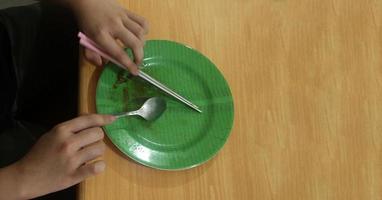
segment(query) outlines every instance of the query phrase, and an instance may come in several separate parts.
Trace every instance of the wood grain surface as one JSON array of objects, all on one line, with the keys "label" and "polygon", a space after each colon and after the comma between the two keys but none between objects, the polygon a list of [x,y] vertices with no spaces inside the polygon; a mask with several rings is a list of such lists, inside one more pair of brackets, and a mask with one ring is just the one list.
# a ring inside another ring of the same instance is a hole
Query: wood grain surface
[{"label": "wood grain surface", "polygon": [[[104,157],[108,167],[103,174],[85,181],[79,185],[79,199],[86,200],[146,200],[150,199],[161,200],[215,200],[235,199],[239,200],[272,199],[304,200],[311,199],[382,199],[382,1],[377,0],[224,0],[122,0],[122,4],[127,8],[147,18],[151,24],[148,39],[169,39],[186,44],[200,51],[215,63],[228,81],[234,97],[235,117],[232,133],[226,144],[216,157],[202,166],[190,170],[173,172],[154,170],[135,163],[118,152],[109,141],[105,140],[108,148]],[[95,113],[94,99],[96,82],[101,69],[97,69],[81,59],[80,68],[80,113]]]}]

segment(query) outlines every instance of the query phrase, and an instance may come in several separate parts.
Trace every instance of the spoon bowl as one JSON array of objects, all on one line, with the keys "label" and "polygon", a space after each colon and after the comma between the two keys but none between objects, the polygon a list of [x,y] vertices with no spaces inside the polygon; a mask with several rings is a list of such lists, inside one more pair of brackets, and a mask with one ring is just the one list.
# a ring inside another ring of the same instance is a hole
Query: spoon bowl
[{"label": "spoon bowl", "polygon": [[113,115],[118,118],[135,115],[141,116],[143,118],[148,121],[152,121],[160,117],[166,109],[167,105],[165,100],[159,97],[152,97],[145,101],[141,108],[135,111],[126,112]]}]

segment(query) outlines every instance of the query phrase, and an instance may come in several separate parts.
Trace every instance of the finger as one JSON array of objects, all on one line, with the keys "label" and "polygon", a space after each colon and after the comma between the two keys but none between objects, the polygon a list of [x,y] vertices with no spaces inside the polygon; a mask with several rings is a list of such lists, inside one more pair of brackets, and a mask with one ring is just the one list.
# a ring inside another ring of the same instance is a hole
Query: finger
[{"label": "finger", "polygon": [[123,42],[126,46],[131,48],[133,52],[134,56],[134,62],[138,65],[140,65],[143,59],[144,54],[143,49],[143,42],[136,37],[133,33],[126,29],[122,30],[124,31],[120,31],[115,34],[115,36]]},{"label": "finger", "polygon": [[90,144],[94,143],[103,139],[104,137],[104,133],[102,129],[98,127],[94,127],[92,128],[86,129],[76,133],[76,134],[72,136],[73,140],[75,143],[76,150],[77,150],[86,146]]},{"label": "finger", "polygon": [[138,73],[138,68],[135,63],[131,61],[131,60],[121,47],[117,44],[116,40],[109,34],[99,34],[96,38],[96,43],[97,43],[108,53],[115,59],[123,65],[128,68],[129,71],[135,75],[139,74]]},{"label": "finger", "polygon": [[139,24],[143,29],[144,30],[144,34],[147,34],[149,30],[149,26],[148,21],[144,18],[138,15],[127,10],[126,11],[127,15],[133,20]]},{"label": "finger", "polygon": [[85,57],[88,61],[97,66],[101,66],[103,64],[102,61],[101,56],[96,53],[95,52],[88,49],[85,49],[84,51]]},{"label": "finger", "polygon": [[110,115],[103,115],[95,114],[92,114],[88,115],[84,115],[73,119],[63,123],[64,126],[68,128],[69,131],[76,132],[80,131],[84,129],[103,126],[109,124],[115,120],[116,119],[114,116]]},{"label": "finger", "polygon": [[103,154],[105,150],[105,143],[104,145],[103,141],[98,141],[98,142],[91,144],[80,150],[76,156],[77,157],[76,159],[78,163],[77,162],[77,166],[79,166],[87,162],[95,159]]},{"label": "finger", "polygon": [[102,64],[105,65],[109,62],[109,60],[105,58],[102,57]]},{"label": "finger", "polygon": [[127,16],[123,19],[123,24],[126,28],[127,29],[131,31],[134,35],[142,41],[144,42],[144,35],[146,34],[144,29],[136,22],[131,19]]},{"label": "finger", "polygon": [[102,172],[103,172],[106,166],[104,161],[100,160],[87,164],[86,164],[78,168],[74,175],[73,175],[76,181],[76,182],[80,182],[85,179],[91,176],[93,176]]}]

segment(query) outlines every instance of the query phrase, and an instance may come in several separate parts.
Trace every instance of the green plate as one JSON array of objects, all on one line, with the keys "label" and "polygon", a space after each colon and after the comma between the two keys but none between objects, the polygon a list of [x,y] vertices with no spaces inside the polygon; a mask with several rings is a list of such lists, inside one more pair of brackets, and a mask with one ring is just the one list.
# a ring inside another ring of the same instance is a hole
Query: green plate
[{"label": "green plate", "polygon": [[97,85],[96,100],[97,112],[103,114],[118,113],[138,109],[146,99],[156,96],[163,97],[167,103],[167,109],[160,118],[150,123],[137,116],[121,118],[111,124],[104,127],[105,132],[120,151],[134,160],[144,165],[158,169],[169,170],[177,170],[190,168],[203,163],[210,159],[222,148],[228,137],[232,127],[234,110],[232,96],[228,85],[224,78],[212,62],[200,53],[184,45],[170,41],[156,40],[146,41],[145,50],[144,66],[142,70],[200,107],[203,113],[198,113],[176,99],[169,96],[140,78],[131,76],[127,71],[121,69],[113,64],[107,64],[101,75]]}]

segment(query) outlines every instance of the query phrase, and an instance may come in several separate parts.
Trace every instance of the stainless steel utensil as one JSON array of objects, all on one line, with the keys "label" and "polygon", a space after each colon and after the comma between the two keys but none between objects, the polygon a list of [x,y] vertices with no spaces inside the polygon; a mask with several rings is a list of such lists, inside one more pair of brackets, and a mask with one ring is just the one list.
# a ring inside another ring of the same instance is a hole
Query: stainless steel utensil
[{"label": "stainless steel utensil", "polygon": [[143,118],[149,121],[152,121],[160,117],[162,114],[166,109],[167,105],[165,100],[161,98],[157,97],[153,97],[145,101],[141,108],[135,111],[126,112],[117,114],[114,115],[118,118],[135,115],[141,116]]}]

